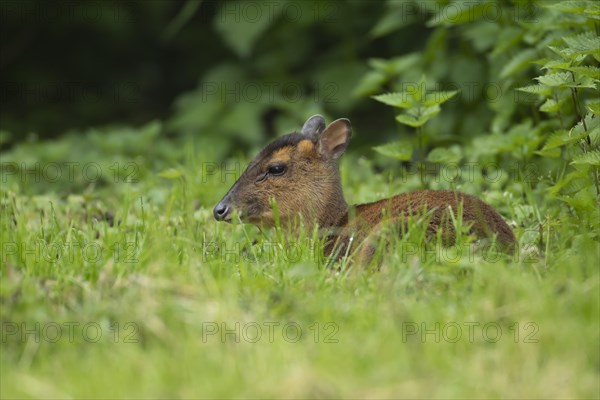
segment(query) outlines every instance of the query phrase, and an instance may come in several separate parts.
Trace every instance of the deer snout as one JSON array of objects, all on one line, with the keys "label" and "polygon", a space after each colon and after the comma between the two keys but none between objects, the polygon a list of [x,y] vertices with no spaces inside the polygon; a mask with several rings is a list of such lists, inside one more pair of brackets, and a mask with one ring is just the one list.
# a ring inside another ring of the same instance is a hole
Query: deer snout
[{"label": "deer snout", "polygon": [[228,197],[226,197],[218,203],[213,210],[213,214],[216,220],[219,221],[227,220],[230,216],[232,208]]}]

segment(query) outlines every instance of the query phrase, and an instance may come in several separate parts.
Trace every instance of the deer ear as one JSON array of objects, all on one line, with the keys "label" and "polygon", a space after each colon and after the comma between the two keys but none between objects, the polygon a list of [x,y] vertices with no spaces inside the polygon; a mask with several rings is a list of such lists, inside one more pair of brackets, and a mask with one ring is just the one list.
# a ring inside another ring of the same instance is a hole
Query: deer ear
[{"label": "deer ear", "polygon": [[334,121],[326,127],[324,131],[321,135],[318,142],[318,152],[328,159],[337,159],[343,154],[347,147],[352,134],[352,129],[350,121],[347,119],[343,118]]},{"label": "deer ear", "polygon": [[317,114],[311,117],[305,122],[303,127],[300,133],[310,137],[316,141],[318,137],[325,128],[325,121],[322,116]]}]

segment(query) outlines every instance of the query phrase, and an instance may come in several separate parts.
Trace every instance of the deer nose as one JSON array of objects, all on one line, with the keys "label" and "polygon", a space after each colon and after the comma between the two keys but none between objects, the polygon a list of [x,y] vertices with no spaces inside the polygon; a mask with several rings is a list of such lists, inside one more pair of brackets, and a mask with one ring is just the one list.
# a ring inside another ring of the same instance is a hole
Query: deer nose
[{"label": "deer nose", "polygon": [[222,201],[218,203],[215,207],[213,211],[214,216],[217,221],[221,221],[225,219],[229,214],[231,208],[228,202],[227,202],[223,200]]}]

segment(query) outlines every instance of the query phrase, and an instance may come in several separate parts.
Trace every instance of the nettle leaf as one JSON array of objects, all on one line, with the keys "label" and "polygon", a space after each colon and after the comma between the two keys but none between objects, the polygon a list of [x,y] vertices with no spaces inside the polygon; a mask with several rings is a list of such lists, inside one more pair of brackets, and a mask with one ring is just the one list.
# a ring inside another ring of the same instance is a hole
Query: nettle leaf
[{"label": "nettle leaf", "polygon": [[588,135],[596,134],[600,129],[600,118],[594,118],[592,114],[587,114],[584,118],[585,124],[584,126],[583,121],[580,121],[570,130],[569,135],[576,137],[584,137]]},{"label": "nettle leaf", "polygon": [[523,87],[517,88],[515,90],[527,93],[539,95],[546,97],[552,95],[552,91],[550,87],[546,85],[537,84],[535,85],[531,85]]},{"label": "nettle leaf", "polygon": [[373,68],[381,71],[389,75],[397,75],[404,72],[408,69],[415,67],[420,61],[421,57],[419,53],[410,53],[399,57],[395,57],[390,59],[383,59],[373,58],[368,60],[369,66]]},{"label": "nettle leaf", "polygon": [[588,135],[588,132],[580,132],[574,135],[572,131],[568,131],[563,129],[554,132],[550,136],[541,150],[548,150],[579,142],[582,139]]},{"label": "nettle leaf", "polygon": [[503,68],[500,73],[500,78],[505,78],[509,76],[513,75],[531,66],[531,62],[537,57],[537,51],[534,49],[525,49],[512,58]]},{"label": "nettle leaf", "polygon": [[534,78],[541,83],[550,87],[567,88],[588,88],[595,89],[594,79],[590,78],[586,76],[574,76],[569,72],[559,72],[550,74]]},{"label": "nettle leaf", "polygon": [[544,7],[562,12],[574,13],[579,14],[583,14],[587,8],[594,5],[593,1],[571,0],[566,0],[568,1],[563,0],[552,4],[544,5]]},{"label": "nettle leaf", "polygon": [[571,61],[559,60],[549,60],[551,61],[547,61],[542,65],[541,69],[547,70],[551,70],[558,69],[564,70],[568,69],[571,65]]},{"label": "nettle leaf", "polygon": [[374,96],[372,98],[378,101],[388,105],[400,108],[409,108],[415,105],[416,103],[413,95],[406,92],[396,92],[392,93],[388,93]]},{"label": "nettle leaf", "polygon": [[427,157],[427,161],[434,163],[442,163],[446,164],[453,163],[458,163],[462,158],[460,147],[456,145],[448,148],[437,147],[430,151]]},{"label": "nettle leaf", "polygon": [[596,115],[600,115],[600,102],[591,102],[586,105],[586,106],[590,112]]},{"label": "nettle leaf", "polygon": [[413,146],[409,141],[403,140],[389,143],[384,145],[373,147],[373,150],[385,156],[393,158],[398,160],[405,161],[410,160],[412,156],[413,150]]},{"label": "nettle leaf", "polygon": [[432,92],[426,94],[424,100],[422,104],[427,107],[442,104],[446,102],[455,96],[459,91],[438,91]]},{"label": "nettle leaf", "polygon": [[573,72],[580,75],[595,79],[596,80],[600,80],[600,68],[593,66],[579,66],[577,67],[573,67],[563,68],[565,69]]},{"label": "nettle leaf", "polygon": [[398,115],[396,118],[397,121],[401,123],[415,128],[423,126],[427,121],[437,115],[442,110],[437,104],[430,107],[420,107],[416,109],[409,109],[406,113]]},{"label": "nettle leaf", "polygon": [[581,63],[588,55],[579,53],[574,49],[568,47],[548,46],[548,50],[549,49],[567,61],[577,64]]},{"label": "nettle leaf", "polygon": [[585,165],[600,166],[600,151],[594,150],[596,151],[592,151],[585,153],[581,154],[573,158],[572,164],[581,165]]},{"label": "nettle leaf", "polygon": [[572,78],[570,74],[566,72],[557,72],[559,73],[554,73],[541,76],[534,78],[540,83],[550,87],[566,87],[568,85],[573,83]]},{"label": "nettle leaf", "polygon": [[577,35],[565,37],[563,39],[569,46],[570,49],[576,52],[576,54],[594,54],[600,57],[600,38],[592,32],[588,31]]}]

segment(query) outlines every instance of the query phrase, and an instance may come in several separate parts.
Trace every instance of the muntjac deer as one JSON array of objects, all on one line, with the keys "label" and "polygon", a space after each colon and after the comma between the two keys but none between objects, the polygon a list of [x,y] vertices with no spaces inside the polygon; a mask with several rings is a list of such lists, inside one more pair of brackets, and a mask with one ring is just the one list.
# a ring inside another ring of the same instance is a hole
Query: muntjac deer
[{"label": "muntjac deer", "polygon": [[423,220],[428,237],[440,232],[445,242],[451,243],[456,239],[452,219],[462,209],[462,223],[469,227],[469,232],[479,238],[490,238],[495,236],[497,243],[507,250],[512,250],[516,242],[512,231],[499,214],[490,206],[474,196],[462,193],[442,190],[424,190],[405,193],[372,203],[350,206],[345,201],[341,184],[337,160],[345,152],[352,134],[351,122],[346,119],[337,119],[327,126],[322,116],[316,115],[307,120],[300,133],[292,133],[278,138],[261,151],[214,209],[213,213],[216,220],[231,222],[235,211],[243,221],[261,226],[274,226],[276,219],[272,205],[274,199],[281,226],[286,226],[301,215],[305,226],[311,227],[315,223],[327,233],[325,251],[327,256],[343,256],[356,246],[363,244],[359,254],[360,263],[367,263],[372,259],[375,249],[368,242],[386,221],[405,228],[410,217],[426,216]]}]

